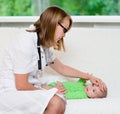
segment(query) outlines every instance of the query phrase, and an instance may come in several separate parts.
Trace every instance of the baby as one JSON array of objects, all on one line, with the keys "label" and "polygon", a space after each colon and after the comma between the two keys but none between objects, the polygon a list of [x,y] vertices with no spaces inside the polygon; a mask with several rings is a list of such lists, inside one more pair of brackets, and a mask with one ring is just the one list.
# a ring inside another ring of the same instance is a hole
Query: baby
[{"label": "baby", "polygon": [[[68,99],[77,99],[92,98],[103,98],[107,96],[107,90],[105,91],[101,91],[99,87],[95,85],[90,83],[88,85],[85,81],[81,79],[76,82],[71,81],[61,82],[64,86],[67,92],[65,93],[65,97]],[[47,85],[55,88],[57,83],[51,83],[49,84]],[[43,85],[40,86],[43,86],[44,89],[45,87],[44,83]]]}]

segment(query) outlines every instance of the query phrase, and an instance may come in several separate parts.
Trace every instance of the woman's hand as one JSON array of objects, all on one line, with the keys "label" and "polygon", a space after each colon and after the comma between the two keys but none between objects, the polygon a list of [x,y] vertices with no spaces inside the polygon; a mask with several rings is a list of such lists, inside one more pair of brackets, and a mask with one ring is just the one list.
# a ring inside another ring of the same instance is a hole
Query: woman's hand
[{"label": "woman's hand", "polygon": [[63,84],[59,82],[57,82],[55,86],[58,90],[57,93],[60,94],[65,94],[66,93],[66,89],[65,89]]},{"label": "woman's hand", "polygon": [[105,91],[107,88],[105,83],[99,78],[95,77],[92,75],[91,74],[89,79],[91,82],[92,83],[98,86],[99,86],[99,88],[103,91]]}]

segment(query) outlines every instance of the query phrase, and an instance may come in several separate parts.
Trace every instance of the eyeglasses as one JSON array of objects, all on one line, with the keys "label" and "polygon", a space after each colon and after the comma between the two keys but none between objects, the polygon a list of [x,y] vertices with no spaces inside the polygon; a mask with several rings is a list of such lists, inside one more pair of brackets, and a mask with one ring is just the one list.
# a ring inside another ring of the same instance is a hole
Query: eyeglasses
[{"label": "eyeglasses", "polygon": [[63,32],[65,33],[69,30],[67,29],[59,22],[57,23],[63,28]]}]

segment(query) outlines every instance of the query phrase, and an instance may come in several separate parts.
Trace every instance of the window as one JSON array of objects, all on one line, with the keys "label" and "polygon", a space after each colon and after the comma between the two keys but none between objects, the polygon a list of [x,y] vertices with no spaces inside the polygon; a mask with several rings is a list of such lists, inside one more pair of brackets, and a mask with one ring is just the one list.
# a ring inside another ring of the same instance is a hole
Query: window
[{"label": "window", "polygon": [[66,11],[71,15],[119,15],[120,13],[120,0],[0,0],[0,16],[36,16],[40,15],[41,12],[49,6],[55,5],[60,7],[64,9]]}]

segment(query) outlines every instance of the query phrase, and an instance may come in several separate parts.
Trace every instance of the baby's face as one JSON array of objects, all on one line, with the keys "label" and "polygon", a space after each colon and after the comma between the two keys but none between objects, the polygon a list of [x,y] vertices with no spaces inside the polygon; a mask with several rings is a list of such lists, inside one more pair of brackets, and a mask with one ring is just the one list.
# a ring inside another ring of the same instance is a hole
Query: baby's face
[{"label": "baby's face", "polygon": [[85,88],[86,94],[87,92],[88,97],[93,98],[99,98],[99,97],[102,93],[99,87],[93,84],[88,84]]}]

